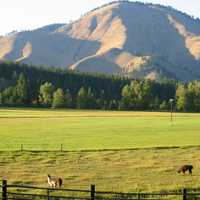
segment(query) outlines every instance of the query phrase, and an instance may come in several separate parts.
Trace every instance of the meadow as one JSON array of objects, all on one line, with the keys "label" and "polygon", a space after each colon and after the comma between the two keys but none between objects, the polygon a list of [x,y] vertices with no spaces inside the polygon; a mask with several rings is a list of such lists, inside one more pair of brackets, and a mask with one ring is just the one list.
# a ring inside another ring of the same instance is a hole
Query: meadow
[{"label": "meadow", "polygon": [[[2,179],[7,179],[9,184],[20,184],[43,187],[47,187],[47,174],[55,175],[63,178],[64,188],[85,189],[90,189],[90,184],[95,184],[98,191],[136,192],[149,192],[174,191],[185,188],[199,188],[200,184],[200,161],[199,157],[200,153],[200,148],[196,147],[192,148],[147,149],[115,151],[102,151],[80,152],[0,152],[0,173]],[[193,175],[185,174],[185,175],[176,173],[179,166],[186,163],[192,163],[194,167]]]},{"label": "meadow", "polygon": [[199,132],[200,128],[200,114],[185,114],[175,113],[173,116],[173,123],[170,122],[170,113],[142,112],[120,112],[98,111],[90,111],[40,110],[35,109],[29,110],[15,109],[17,110],[7,109],[0,109],[0,142],[0,150],[19,150],[22,143],[25,150],[59,150],[62,143],[63,147],[63,150],[73,151],[74,150],[93,150],[116,149],[128,149],[154,147],[195,146],[200,145],[200,136]]},{"label": "meadow", "polygon": [[[144,191],[161,191],[181,189],[185,187],[190,188],[198,188],[200,184],[200,132],[200,114],[176,113],[173,114],[173,123],[170,122],[170,113],[142,112],[79,111],[69,110],[8,109],[0,109],[0,169],[1,179],[7,179],[9,183],[28,184],[38,186],[47,186],[46,179],[47,174],[57,175],[64,179],[64,187],[70,188],[85,189],[89,188],[91,184],[95,184],[98,190],[108,190],[125,192]],[[194,171],[192,176],[179,174],[177,172],[179,165],[190,163],[194,165]],[[24,151],[19,151],[21,143],[24,145]],[[63,144],[63,152],[60,152],[60,144]]]}]

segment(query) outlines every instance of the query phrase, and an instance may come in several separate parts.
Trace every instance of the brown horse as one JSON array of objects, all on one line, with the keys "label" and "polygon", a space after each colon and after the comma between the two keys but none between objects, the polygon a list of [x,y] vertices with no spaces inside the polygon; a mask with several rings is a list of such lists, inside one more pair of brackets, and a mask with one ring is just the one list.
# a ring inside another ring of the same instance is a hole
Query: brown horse
[{"label": "brown horse", "polygon": [[193,166],[191,165],[184,165],[180,167],[177,172],[180,173],[182,172],[184,175],[186,171],[189,171],[189,174],[193,174],[192,173]]},{"label": "brown horse", "polygon": [[58,186],[61,187],[63,182],[61,178],[52,178],[48,173],[47,178],[48,184],[50,187],[54,187],[54,188]]}]

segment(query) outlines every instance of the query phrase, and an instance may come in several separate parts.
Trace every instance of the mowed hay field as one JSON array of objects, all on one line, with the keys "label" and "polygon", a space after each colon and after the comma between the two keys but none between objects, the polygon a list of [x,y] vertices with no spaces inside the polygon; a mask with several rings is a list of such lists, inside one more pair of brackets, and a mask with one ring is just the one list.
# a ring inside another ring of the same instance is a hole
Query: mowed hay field
[{"label": "mowed hay field", "polygon": [[[96,184],[97,190],[108,190],[125,192],[144,191],[157,191],[182,189],[183,187],[192,188],[198,188],[200,184],[200,114],[185,114],[175,113],[173,116],[173,124],[170,123],[170,113],[132,112],[81,111],[65,110],[9,109],[0,109],[0,173],[2,179],[7,179],[10,183],[27,184],[38,186],[47,186],[46,179],[46,175],[49,174],[60,176],[64,179],[64,187],[71,188],[89,188],[90,184]],[[192,176],[179,174],[176,172],[179,165],[190,163],[194,165],[194,171]],[[25,151],[15,151],[20,149],[20,144],[23,144]],[[61,143],[63,147],[64,152],[59,152]]]},{"label": "mowed hay field", "polygon": [[[7,179],[9,183],[30,185],[48,187],[46,177],[48,173],[54,175],[62,177],[64,181],[64,188],[85,189],[90,189],[90,184],[96,184],[96,190],[126,192],[149,192],[172,191],[185,188],[200,188],[200,148],[180,148],[172,149],[150,149],[115,151],[71,152],[0,152],[0,175],[2,179]],[[192,163],[194,166],[193,175],[184,174],[179,174],[176,172],[179,166],[186,163]]]},{"label": "mowed hay field", "polygon": [[5,141],[0,143],[0,150],[19,150],[22,143],[25,150],[59,150],[62,143],[63,145],[63,150],[92,150],[115,149],[130,149],[135,148],[158,147],[185,146],[195,146],[200,145],[200,114],[181,114],[175,113],[173,117],[173,124],[170,123],[170,113],[138,112],[82,111],[72,111],[36,110],[19,110],[0,109],[0,141]]}]

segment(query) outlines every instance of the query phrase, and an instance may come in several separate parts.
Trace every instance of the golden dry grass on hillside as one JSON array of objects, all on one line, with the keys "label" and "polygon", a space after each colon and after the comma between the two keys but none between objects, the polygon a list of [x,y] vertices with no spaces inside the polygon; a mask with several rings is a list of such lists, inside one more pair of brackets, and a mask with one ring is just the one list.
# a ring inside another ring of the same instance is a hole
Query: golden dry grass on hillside
[{"label": "golden dry grass on hillside", "polygon": [[200,35],[196,35],[188,31],[185,26],[180,23],[173,17],[169,15],[168,14],[168,18],[170,22],[170,23],[174,24],[173,25],[184,38],[185,40],[185,44],[187,48],[191,54],[192,55],[194,56],[196,60],[199,60],[200,58]]},{"label": "golden dry grass on hillside", "polygon": [[26,43],[24,47],[22,50],[22,57],[16,60],[17,62],[21,62],[20,61],[27,58],[31,55],[32,51],[32,45],[30,41],[26,42]]},{"label": "golden dry grass on hillside", "polygon": [[4,59],[5,56],[12,51],[14,42],[14,37],[0,37],[0,59]]}]

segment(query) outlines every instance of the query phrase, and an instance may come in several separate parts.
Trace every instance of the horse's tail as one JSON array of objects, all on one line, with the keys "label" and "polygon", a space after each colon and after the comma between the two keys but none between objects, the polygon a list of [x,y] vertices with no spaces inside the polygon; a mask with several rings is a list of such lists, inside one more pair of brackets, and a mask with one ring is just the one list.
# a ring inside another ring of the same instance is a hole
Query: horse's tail
[{"label": "horse's tail", "polygon": [[63,182],[61,178],[58,178],[58,183],[59,187],[61,187]]}]

